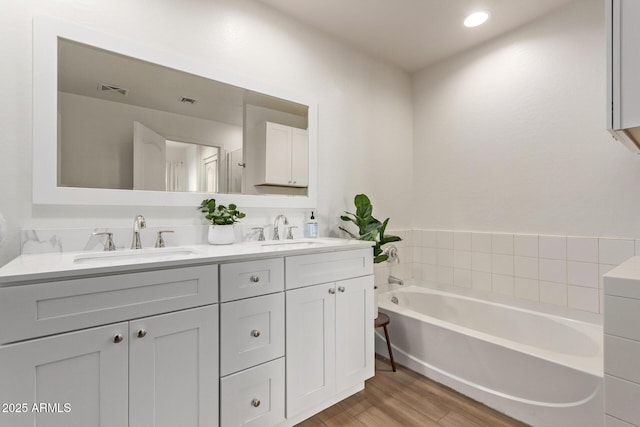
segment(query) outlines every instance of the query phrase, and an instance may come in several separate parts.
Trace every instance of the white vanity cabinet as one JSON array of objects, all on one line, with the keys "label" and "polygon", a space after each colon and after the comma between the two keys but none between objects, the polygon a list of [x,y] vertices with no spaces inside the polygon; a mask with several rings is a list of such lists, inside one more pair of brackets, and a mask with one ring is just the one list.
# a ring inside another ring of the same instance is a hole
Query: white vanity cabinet
[{"label": "white vanity cabinet", "polygon": [[[24,413],[0,413],[0,425],[23,426],[76,426],[91,427],[184,426],[201,427],[218,425],[218,311],[217,298],[217,265],[204,266],[84,278],[0,288],[0,299],[5,310],[0,311],[0,338],[10,337],[17,342],[0,345],[0,402],[24,405]],[[23,312],[24,324],[17,323],[14,317],[16,309]],[[118,322],[88,328],[88,324],[104,323],[105,319]],[[33,411],[39,409],[42,403],[45,412]],[[51,330],[56,334],[44,337]],[[176,306],[178,311],[166,312]]]},{"label": "white vanity cabinet", "polygon": [[220,265],[221,314],[220,319],[220,378],[221,401],[220,422],[223,427],[244,426],[272,426],[285,422],[285,328],[284,257],[270,259],[238,262]]},{"label": "white vanity cabinet", "polygon": [[[308,255],[287,258],[287,288],[290,284],[297,288],[286,291],[287,379],[287,417],[291,418],[319,407],[344,392],[363,384],[366,379],[374,376],[373,319],[373,280],[372,255],[370,250]],[[321,284],[310,284],[310,280]]]},{"label": "white vanity cabinet", "polygon": [[258,148],[256,161],[261,185],[272,185],[294,187],[307,187],[309,172],[309,143],[307,130],[270,122],[264,122],[260,137],[265,143]]},{"label": "white vanity cabinet", "polygon": [[615,137],[633,152],[640,153],[640,81],[638,77],[640,73],[640,28],[638,24],[640,17],[640,3],[636,0],[606,0],[607,15],[608,55],[608,67],[607,128],[613,131]]}]

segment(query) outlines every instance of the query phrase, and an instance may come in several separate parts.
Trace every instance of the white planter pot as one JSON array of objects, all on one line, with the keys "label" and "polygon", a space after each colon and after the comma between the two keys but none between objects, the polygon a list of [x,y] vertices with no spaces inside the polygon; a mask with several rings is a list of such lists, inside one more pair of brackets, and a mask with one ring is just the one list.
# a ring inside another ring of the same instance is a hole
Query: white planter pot
[{"label": "white planter pot", "polygon": [[208,242],[213,245],[222,245],[233,244],[235,240],[235,234],[234,227],[231,223],[230,225],[210,225],[208,233]]}]

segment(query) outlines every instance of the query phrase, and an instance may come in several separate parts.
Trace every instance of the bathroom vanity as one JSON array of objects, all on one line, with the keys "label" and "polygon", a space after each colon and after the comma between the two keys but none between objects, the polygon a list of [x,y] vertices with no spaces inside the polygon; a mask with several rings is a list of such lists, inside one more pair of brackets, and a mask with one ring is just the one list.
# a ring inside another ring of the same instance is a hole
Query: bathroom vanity
[{"label": "bathroom vanity", "polygon": [[316,239],[312,241],[256,242],[219,247],[199,246],[104,253],[67,253],[23,255],[0,269],[0,385],[0,424],[15,426],[142,426],[291,426],[363,388],[365,380],[373,375],[373,274],[372,251],[369,243],[336,239]]}]

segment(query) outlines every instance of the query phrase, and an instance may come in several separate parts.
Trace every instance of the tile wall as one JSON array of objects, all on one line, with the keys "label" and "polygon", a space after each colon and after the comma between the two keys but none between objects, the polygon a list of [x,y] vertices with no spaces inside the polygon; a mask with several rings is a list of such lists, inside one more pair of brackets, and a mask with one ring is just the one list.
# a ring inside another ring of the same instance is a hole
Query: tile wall
[{"label": "tile wall", "polygon": [[[603,304],[602,275],[620,263],[640,252],[640,240],[609,238],[516,234],[430,230],[414,230],[412,238],[407,240],[405,246],[412,245],[413,255],[407,262],[413,262],[412,274],[415,279],[447,286],[454,286],[507,295],[520,299],[530,300],[590,312],[601,313]],[[408,253],[408,246],[403,250]]]}]

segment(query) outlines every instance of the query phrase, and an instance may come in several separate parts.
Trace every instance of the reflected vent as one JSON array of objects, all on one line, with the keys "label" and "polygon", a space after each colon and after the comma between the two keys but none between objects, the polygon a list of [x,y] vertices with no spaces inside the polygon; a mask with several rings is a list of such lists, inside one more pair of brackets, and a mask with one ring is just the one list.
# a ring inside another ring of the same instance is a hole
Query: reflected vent
[{"label": "reflected vent", "polygon": [[97,89],[101,92],[111,92],[116,93],[122,96],[127,96],[129,90],[125,88],[109,84],[100,83]]}]

